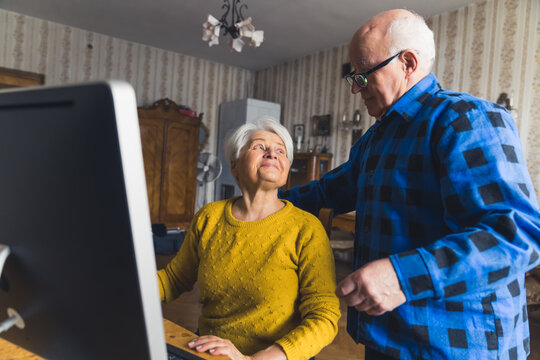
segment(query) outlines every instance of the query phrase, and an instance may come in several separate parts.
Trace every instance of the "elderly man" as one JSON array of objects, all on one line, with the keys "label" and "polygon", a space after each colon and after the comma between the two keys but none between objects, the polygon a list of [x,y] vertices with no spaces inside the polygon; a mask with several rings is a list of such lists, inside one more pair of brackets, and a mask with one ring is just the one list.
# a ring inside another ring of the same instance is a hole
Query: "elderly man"
[{"label": "elderly man", "polygon": [[348,330],[354,340],[366,344],[366,359],[524,359],[530,351],[524,273],[539,263],[540,219],[536,196],[525,164],[515,123],[507,110],[493,103],[465,94],[443,90],[431,70],[435,55],[433,34],[420,16],[405,10],[391,10],[373,17],[355,33],[350,44],[349,53],[354,72],[346,76],[354,94],[360,94],[368,111],[377,121],[352,148],[349,160],[319,180],[280,194],[296,205],[315,214],[323,207],[333,208],[336,214],[356,210],[354,271],[338,285],[336,292],[349,305]]}]

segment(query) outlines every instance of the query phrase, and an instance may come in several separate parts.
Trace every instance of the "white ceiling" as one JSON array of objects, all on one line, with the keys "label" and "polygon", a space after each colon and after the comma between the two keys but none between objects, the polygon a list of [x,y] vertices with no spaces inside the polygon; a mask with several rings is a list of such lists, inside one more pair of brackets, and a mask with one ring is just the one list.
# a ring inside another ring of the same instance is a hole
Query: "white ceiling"
[{"label": "white ceiling", "polygon": [[387,9],[403,7],[413,10],[426,17],[460,8],[479,0],[370,0],[242,0],[248,7],[243,11],[244,17],[252,17],[252,22],[257,30],[265,30],[265,40],[259,48],[244,47],[243,53],[231,53],[225,37],[221,36],[219,45],[210,48],[201,39],[202,25],[209,13],[219,19],[225,11],[221,8],[224,0],[0,0],[0,8],[67,25],[208,60],[252,70],[259,70],[319,51],[349,42],[352,35],[358,27],[370,17]]}]

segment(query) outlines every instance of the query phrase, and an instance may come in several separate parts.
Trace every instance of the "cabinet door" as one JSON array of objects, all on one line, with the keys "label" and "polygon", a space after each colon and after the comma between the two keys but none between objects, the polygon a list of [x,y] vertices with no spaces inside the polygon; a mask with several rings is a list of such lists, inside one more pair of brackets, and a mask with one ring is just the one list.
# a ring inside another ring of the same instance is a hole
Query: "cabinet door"
[{"label": "cabinet door", "polygon": [[307,158],[295,157],[292,166],[290,167],[290,171],[288,180],[287,189],[297,185],[301,185],[305,184],[308,178],[309,159]]},{"label": "cabinet door", "polygon": [[164,129],[164,120],[148,118],[140,118],[139,122],[141,135],[142,147],[146,181],[149,203],[151,219],[151,223],[159,223],[160,196],[163,149]]},{"label": "cabinet door", "polygon": [[330,168],[332,155],[328,154],[300,153],[295,153],[293,163],[290,169],[288,180],[286,185],[286,189],[289,189],[294,186],[303,185],[311,181],[320,179]]},{"label": "cabinet door", "polygon": [[317,166],[316,179],[319,179],[323,177],[330,169],[332,156],[329,154],[320,154],[317,158]]},{"label": "cabinet door", "polygon": [[167,120],[167,124],[163,168],[161,201],[160,212],[160,218],[163,223],[170,226],[188,226],[193,216],[195,202],[196,182],[196,167],[198,156],[198,152],[199,126],[184,122]]}]

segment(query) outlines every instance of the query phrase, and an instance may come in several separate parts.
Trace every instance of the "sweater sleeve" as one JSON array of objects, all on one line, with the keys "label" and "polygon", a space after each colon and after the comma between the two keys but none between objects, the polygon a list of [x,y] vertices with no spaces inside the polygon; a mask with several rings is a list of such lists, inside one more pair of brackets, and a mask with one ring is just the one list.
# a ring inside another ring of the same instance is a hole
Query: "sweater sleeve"
[{"label": "sweater sleeve", "polygon": [[158,271],[158,278],[161,301],[169,302],[175,299],[184,292],[192,290],[197,279],[197,275],[199,263],[198,246],[198,232],[196,227],[197,221],[197,216],[192,223],[177,254],[165,268]]},{"label": "sweater sleeve", "polygon": [[288,360],[307,359],[317,354],[322,348],[331,343],[338,331],[338,321],[340,317],[339,301],[335,294],[336,283],[335,278],[335,264],[328,238],[324,229],[318,219],[310,216],[311,220],[308,228],[299,235],[299,258],[298,262],[299,294],[300,298],[299,307],[302,321],[297,327],[276,342],[286,353]]}]

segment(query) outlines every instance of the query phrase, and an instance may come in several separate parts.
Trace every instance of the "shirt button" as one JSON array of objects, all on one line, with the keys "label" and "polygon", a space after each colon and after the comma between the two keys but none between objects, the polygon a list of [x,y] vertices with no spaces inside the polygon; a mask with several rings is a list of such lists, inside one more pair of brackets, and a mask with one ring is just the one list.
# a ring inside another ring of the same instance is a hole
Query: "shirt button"
[{"label": "shirt button", "polygon": [[364,232],[369,232],[370,228],[369,230],[369,226],[365,225],[363,228]]},{"label": "shirt button", "polygon": [[370,176],[373,176],[374,174],[374,170],[370,170],[369,173]]}]

